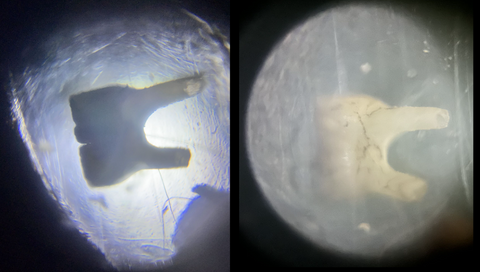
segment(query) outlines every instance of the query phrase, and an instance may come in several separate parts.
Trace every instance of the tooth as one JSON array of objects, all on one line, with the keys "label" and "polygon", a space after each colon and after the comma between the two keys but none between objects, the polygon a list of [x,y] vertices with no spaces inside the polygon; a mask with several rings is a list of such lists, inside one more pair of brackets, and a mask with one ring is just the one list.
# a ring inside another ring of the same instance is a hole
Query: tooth
[{"label": "tooth", "polygon": [[355,197],[366,192],[373,192],[382,194],[405,201],[417,201],[422,199],[427,190],[427,184],[423,179],[394,170],[388,163],[387,158],[388,149],[393,140],[404,132],[420,130],[440,129],[448,126],[449,114],[447,110],[431,107],[392,107],[372,97],[362,95],[358,96],[317,97],[317,113],[316,114],[320,143],[320,168],[322,172],[322,190],[330,196],[336,198]]}]

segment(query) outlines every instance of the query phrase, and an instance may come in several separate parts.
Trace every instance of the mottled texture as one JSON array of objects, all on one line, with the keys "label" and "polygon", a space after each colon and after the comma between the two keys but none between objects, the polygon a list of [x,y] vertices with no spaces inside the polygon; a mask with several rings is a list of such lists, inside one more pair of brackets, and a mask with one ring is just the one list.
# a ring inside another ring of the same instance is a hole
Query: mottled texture
[{"label": "mottled texture", "polygon": [[449,115],[447,110],[430,107],[391,107],[377,99],[364,95],[351,96],[317,97],[317,121],[320,140],[319,164],[323,171],[325,180],[322,187],[323,191],[333,198],[353,197],[368,191],[384,194],[405,201],[414,201],[422,199],[427,189],[427,183],[420,178],[394,170],[389,164],[387,158],[387,152],[390,145],[395,138],[407,131],[438,129],[445,128],[449,121]]}]

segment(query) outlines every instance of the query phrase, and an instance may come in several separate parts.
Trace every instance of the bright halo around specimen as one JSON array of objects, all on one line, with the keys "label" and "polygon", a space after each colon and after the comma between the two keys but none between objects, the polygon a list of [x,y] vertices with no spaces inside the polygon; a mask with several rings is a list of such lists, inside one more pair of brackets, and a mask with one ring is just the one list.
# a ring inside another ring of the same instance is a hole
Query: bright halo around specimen
[{"label": "bright halo around specimen", "polygon": [[[187,10],[163,9],[139,16],[126,16],[83,20],[81,15],[45,38],[43,43],[32,49],[43,60],[26,65],[23,74],[12,75],[12,109],[33,164],[51,195],[60,204],[74,226],[88,237],[91,242],[103,252],[109,262],[118,269],[136,269],[141,270],[169,265],[180,247],[189,245],[190,230],[197,231],[195,215],[187,216],[190,223],[180,228],[183,216],[195,199],[218,193],[229,196],[230,184],[230,133],[229,44],[226,34],[220,29],[229,29],[228,25],[212,25]],[[213,207],[195,208],[200,222]]]}]

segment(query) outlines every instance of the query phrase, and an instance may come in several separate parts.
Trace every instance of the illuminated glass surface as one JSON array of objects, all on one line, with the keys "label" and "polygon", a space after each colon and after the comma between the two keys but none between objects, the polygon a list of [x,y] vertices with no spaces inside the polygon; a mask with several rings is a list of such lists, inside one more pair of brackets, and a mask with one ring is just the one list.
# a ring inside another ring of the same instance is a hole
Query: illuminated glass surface
[{"label": "illuminated glass surface", "polygon": [[[156,11],[155,15],[138,18],[106,18],[93,22],[77,20],[53,33],[36,49],[45,61],[27,66],[23,74],[12,76],[13,112],[18,122],[21,134],[29,150],[33,164],[48,190],[69,216],[72,224],[88,237],[105,255],[108,260],[117,268],[153,267],[167,263],[176,252],[175,245],[171,242],[178,222],[187,205],[198,195],[191,190],[195,185],[207,185],[219,191],[230,192],[230,164],[229,160],[230,144],[229,43],[219,30],[188,12]],[[136,173],[123,182],[112,186],[95,188],[89,187],[83,177],[78,150],[80,145],[73,134],[74,125],[68,101],[69,95],[113,85],[126,85],[139,89],[175,79],[190,76],[200,71],[206,74],[207,87],[201,94],[158,110],[149,117],[144,129],[148,142],[157,147],[182,147],[190,149],[192,157],[188,168],[143,170]]]}]

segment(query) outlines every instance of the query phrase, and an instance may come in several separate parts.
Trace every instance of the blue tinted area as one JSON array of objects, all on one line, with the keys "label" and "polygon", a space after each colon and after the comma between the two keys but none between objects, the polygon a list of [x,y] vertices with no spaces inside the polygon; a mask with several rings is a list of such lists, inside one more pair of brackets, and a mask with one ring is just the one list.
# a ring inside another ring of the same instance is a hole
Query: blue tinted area
[{"label": "blue tinted area", "polygon": [[[229,57],[228,41],[224,40],[215,27],[207,27],[201,20],[185,13],[162,9],[137,17],[107,17],[102,18],[78,17],[54,31],[33,49],[41,61],[25,65],[24,74],[12,75],[12,110],[18,122],[20,132],[29,150],[33,164],[50,193],[70,216],[76,227],[88,237],[90,241],[104,253],[107,259],[117,268],[136,268],[155,267],[171,263],[170,259],[177,251],[172,239],[180,216],[188,204],[196,195],[191,189],[199,184],[209,185],[216,190],[229,191],[230,186],[229,173],[230,128]],[[176,79],[194,75],[200,71],[205,74],[206,88],[201,94],[170,105],[154,112],[143,125],[147,141],[154,146],[189,149],[192,155],[188,168],[143,170],[137,172],[120,183],[100,188],[90,187],[84,177],[79,150],[80,144],[74,136],[74,125],[68,100],[71,95],[109,86],[128,86],[133,89],[141,89]]]}]

